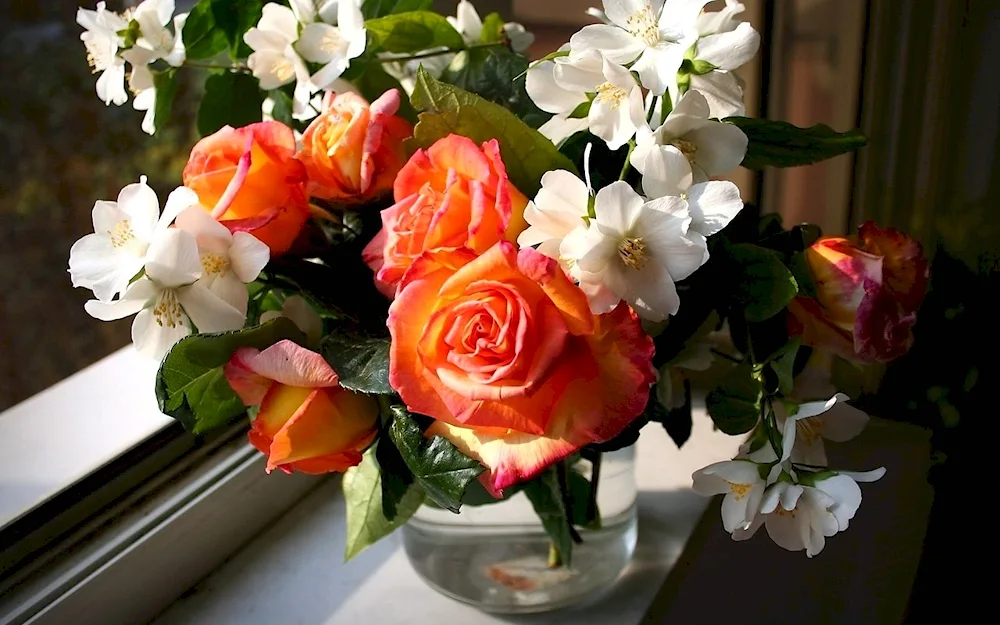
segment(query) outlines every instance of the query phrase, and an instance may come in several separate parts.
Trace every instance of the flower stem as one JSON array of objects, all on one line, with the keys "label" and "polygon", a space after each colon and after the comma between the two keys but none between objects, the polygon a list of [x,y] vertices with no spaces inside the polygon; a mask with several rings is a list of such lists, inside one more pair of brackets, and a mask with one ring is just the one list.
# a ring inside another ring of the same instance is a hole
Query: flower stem
[{"label": "flower stem", "polygon": [[239,63],[226,65],[186,60],[182,66],[187,67],[201,69],[220,69],[246,73],[251,73],[250,69],[243,63]]},{"label": "flower stem", "polygon": [[628,142],[628,150],[619,177],[619,181],[624,181],[628,174],[631,167],[630,162],[630,157],[636,146],[636,141],[633,139]]},{"label": "flower stem", "polygon": [[548,568],[558,568],[563,565],[562,558],[558,549],[554,543],[550,543],[549,547],[548,560],[547,562]]},{"label": "flower stem", "polygon": [[379,63],[396,62],[402,62],[450,54],[455,54],[463,51],[476,49],[496,47],[507,45],[502,41],[500,42],[491,42],[487,43],[471,44],[462,48],[450,48],[439,50],[433,50],[421,52],[415,54],[402,56],[395,56],[379,59]]}]

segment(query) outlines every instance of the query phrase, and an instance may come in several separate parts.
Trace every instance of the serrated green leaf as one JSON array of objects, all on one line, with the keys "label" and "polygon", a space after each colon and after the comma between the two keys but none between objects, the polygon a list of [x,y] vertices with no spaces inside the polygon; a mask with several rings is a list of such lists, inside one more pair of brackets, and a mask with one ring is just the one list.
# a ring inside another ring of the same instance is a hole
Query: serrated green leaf
[{"label": "serrated green leaf", "polygon": [[576,167],[549,140],[502,107],[457,87],[436,80],[420,67],[411,101],[417,109],[423,111],[414,133],[416,144],[421,147],[428,147],[439,139],[451,134],[466,136],[479,144],[496,138],[509,177],[515,186],[528,197],[533,197],[540,187],[540,179],[545,172],[555,169],[564,169],[576,174]]},{"label": "serrated green leaf", "polygon": [[798,292],[798,286],[793,275],[784,264],[780,255],[774,251],[756,245],[740,243],[725,248],[737,274],[733,296],[735,303],[742,309],[747,320],[754,322],[763,321],[781,312]]},{"label": "serrated green leaf", "polygon": [[177,72],[175,67],[161,72],[154,72],[153,77],[155,92],[156,95],[154,113],[154,128],[157,133],[165,127],[170,117],[177,88]]},{"label": "serrated green leaf", "polygon": [[286,318],[278,318],[259,326],[237,331],[212,334],[200,334],[184,338],[169,351],[158,370],[155,389],[160,411],[180,421],[188,431],[199,434],[227,424],[245,413],[246,408],[238,396],[233,392],[225,378],[222,367],[239,347],[266,348],[281,340],[288,339],[302,344],[305,338],[292,321]]},{"label": "serrated green leaf", "polygon": [[461,49],[466,46],[460,33],[443,16],[430,11],[409,11],[366,20],[365,25],[369,38],[368,50],[398,53],[413,53],[437,47],[445,47],[451,49]]},{"label": "serrated green leaf", "polygon": [[426,438],[420,426],[403,406],[392,406],[393,422],[389,429],[390,437],[417,481],[422,486],[428,497],[440,506],[458,513],[467,486],[484,471],[484,467],[475,460],[464,455],[449,441],[440,436]]},{"label": "serrated green leaf", "polygon": [[389,354],[390,342],[387,337],[368,336],[348,328],[337,328],[322,340],[321,353],[337,374],[342,387],[358,392],[373,394],[390,394],[395,393],[389,383]]},{"label": "serrated green leaf", "polygon": [[414,483],[414,477],[397,449],[384,429],[377,445],[375,456],[381,471],[382,481],[382,508],[385,518],[391,522],[395,519],[400,505]]},{"label": "serrated green leaf", "polygon": [[261,121],[262,117],[261,107],[264,99],[264,94],[259,88],[257,80],[252,76],[244,73],[227,71],[209,76],[205,83],[205,93],[198,112],[197,127],[202,136],[210,135],[225,126],[240,127]]},{"label": "serrated green leaf", "polygon": [[382,475],[375,457],[375,450],[370,449],[364,453],[362,463],[347,470],[343,477],[342,486],[346,504],[347,523],[344,559],[348,561],[379,540],[390,534],[412,517],[424,500],[424,494],[418,484],[412,484],[397,504],[394,517],[391,521],[386,517],[382,505]]},{"label": "serrated green leaf", "polygon": [[226,50],[229,44],[226,34],[221,28],[217,27],[213,0],[200,0],[191,10],[183,28],[182,37],[185,47],[185,55],[187,59],[195,60],[211,58]]},{"label": "serrated green leaf", "polygon": [[867,139],[860,130],[855,129],[842,133],[837,132],[825,125],[819,124],[806,128],[801,128],[785,122],[762,119],[741,117],[730,117],[722,120],[737,126],[746,133],[749,140],[747,153],[742,163],[746,168],[758,170],[768,166],[779,167],[792,167],[810,164],[860,149],[866,145]]},{"label": "serrated green leaf", "polygon": [[706,408],[719,430],[730,435],[736,435],[748,432],[755,426],[760,416],[764,390],[759,378],[754,374],[749,362],[739,364],[725,376],[719,385],[706,396]]},{"label": "serrated green leaf", "polygon": [[571,566],[573,547],[573,532],[570,525],[559,484],[557,473],[554,467],[550,467],[536,478],[526,483],[523,490],[531,503],[546,532],[559,553],[562,563],[567,566]]}]

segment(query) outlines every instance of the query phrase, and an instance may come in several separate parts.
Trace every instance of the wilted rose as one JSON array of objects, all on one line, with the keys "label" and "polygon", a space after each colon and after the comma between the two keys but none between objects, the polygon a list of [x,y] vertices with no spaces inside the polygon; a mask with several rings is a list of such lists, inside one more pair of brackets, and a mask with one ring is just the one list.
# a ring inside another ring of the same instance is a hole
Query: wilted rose
[{"label": "wilted rose", "polygon": [[822,237],[804,253],[815,280],[817,299],[798,297],[789,305],[791,332],[802,335],[803,344],[828,349],[844,357],[869,362],[887,362],[905,354],[913,343],[912,329],[916,321],[916,312],[926,292],[928,279],[928,264],[917,241],[893,228],[881,229],[872,222],[866,222],[855,237]]}]

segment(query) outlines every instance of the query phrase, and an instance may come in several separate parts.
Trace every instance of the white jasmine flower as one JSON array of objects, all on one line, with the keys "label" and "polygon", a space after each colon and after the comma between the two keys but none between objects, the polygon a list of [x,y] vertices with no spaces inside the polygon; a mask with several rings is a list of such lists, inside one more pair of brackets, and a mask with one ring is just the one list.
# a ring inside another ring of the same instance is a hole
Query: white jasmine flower
[{"label": "white jasmine flower", "polygon": [[682,97],[663,123],[654,131],[645,126],[639,128],[636,146],[629,161],[643,176],[643,189],[649,196],[678,195],[687,192],[692,184],[705,182],[711,177],[725,174],[740,164],[745,156],[748,143],[746,135],[736,126],[709,119],[710,112],[707,100],[698,91],[689,91]]},{"label": "white jasmine flower", "polygon": [[611,62],[619,64],[634,63],[630,69],[638,73],[643,86],[659,96],[667,91],[669,85],[674,82],[685,53],[698,38],[697,20],[707,0],[611,0],[605,0],[604,12],[610,24],[587,25],[571,37],[572,51],[598,50]]},{"label": "white jasmine flower", "polygon": [[[744,5],[734,0],[727,0],[725,8],[717,12],[703,13],[696,24],[699,34],[692,61],[699,61],[713,68],[708,73],[690,73],[690,88],[702,92],[708,101],[712,117],[720,119],[732,116],[743,116],[746,112],[743,97],[743,88],[738,78],[731,72],[747,63],[758,52],[761,37],[749,23],[739,21],[734,18],[745,10]],[[676,101],[679,95],[676,83],[670,95]]]},{"label": "white jasmine flower", "polygon": [[[456,16],[446,18],[451,25],[462,35],[463,39],[467,45],[475,44],[481,42],[482,37],[483,21],[472,3],[467,0],[460,0],[457,7]],[[515,22],[509,22],[504,24],[503,28],[514,52],[523,52],[528,49],[534,40],[534,35],[526,31],[523,25]]]},{"label": "white jasmine flower", "polygon": [[588,119],[584,117],[582,118],[576,118],[570,117],[567,113],[554,116],[537,129],[544,136],[557,145],[578,132],[586,131],[588,128]]},{"label": "white jasmine flower", "polygon": [[587,119],[587,126],[593,134],[605,140],[611,150],[618,149],[634,136],[638,127],[645,123],[642,92],[629,70],[602,57],[599,52],[591,50],[546,61],[528,71],[526,78],[526,90],[536,105],[543,110],[560,116],[564,124],[576,108],[590,100],[589,94],[594,94]]},{"label": "white jasmine flower", "polygon": [[185,52],[181,39],[182,29],[188,14],[180,15],[173,19],[174,28],[172,33],[167,27],[171,22],[175,8],[175,0],[145,0],[131,12],[131,17],[139,26],[139,35],[133,47],[123,53],[123,57],[136,67],[148,64],[161,58],[174,67],[182,65],[185,59]]},{"label": "white jasmine flower", "polygon": [[719,494],[725,494],[721,508],[724,529],[730,533],[750,527],[757,517],[766,485],[760,474],[759,465],[749,460],[736,460],[718,462],[698,470],[692,476],[694,492],[704,496],[711,496]]},{"label": "white jasmine flower", "polygon": [[248,56],[247,65],[258,80],[262,90],[269,91],[294,82],[295,86],[293,98],[293,117],[300,120],[309,119],[316,116],[317,112],[309,103],[314,93],[319,90],[311,81],[307,67],[293,45],[299,38],[299,22],[290,8],[272,3],[268,3],[263,8],[262,16],[256,27],[249,29],[244,36],[244,41],[254,52]]},{"label": "white jasmine flower", "polygon": [[311,78],[311,82],[319,89],[327,89],[350,66],[350,60],[359,56],[364,52],[366,44],[366,31],[364,27],[364,19],[360,9],[353,1],[337,2],[336,26],[321,21],[306,23],[303,27],[295,46],[306,61],[323,65]]},{"label": "white jasmine flower", "polygon": [[199,332],[218,332],[238,329],[244,326],[245,316],[197,281],[201,277],[202,269],[196,240],[189,234],[174,227],[165,231],[149,248],[143,276],[131,285],[120,299],[110,302],[89,300],[84,307],[90,315],[103,321],[117,320],[138,313],[132,325],[132,340],[137,351],[144,356],[160,360],[174,344],[192,332],[191,322],[195,324]]},{"label": "white jasmine flower", "polygon": [[577,228],[586,228],[584,218],[587,214],[587,209],[590,193],[588,186],[574,174],[564,170],[554,170],[545,173],[541,179],[541,186],[533,201],[528,203],[524,212],[524,219],[530,225],[518,237],[517,242],[520,247],[537,246],[538,252],[555,259],[560,259],[560,247],[564,237]]},{"label": "white jasmine flower", "polygon": [[[768,534],[775,543],[790,551],[805,551],[810,558],[820,553],[825,545],[825,539],[848,529],[850,519],[854,518],[863,497],[857,482],[851,474],[837,473],[815,480],[810,486],[781,481],[769,488],[762,500],[759,514],[747,528],[739,528],[733,532],[733,540],[745,540],[753,536],[761,525],[765,526]],[[884,468],[862,474],[853,474],[865,481],[874,481],[884,475]]]},{"label": "white jasmine flower", "polygon": [[309,303],[299,295],[292,295],[285,300],[281,311],[266,311],[260,315],[260,322],[263,323],[279,317],[289,318],[306,336],[308,341],[311,345],[317,345],[322,335],[322,320]]},{"label": "white jasmine flower", "polygon": [[246,284],[256,280],[269,259],[269,247],[248,232],[232,233],[214,218],[202,207],[196,203],[182,212],[176,219],[176,227],[194,236],[197,243],[202,269],[198,282],[246,317],[248,299]]},{"label": "white jasmine flower", "polygon": [[97,201],[93,209],[94,233],[81,238],[71,247],[69,269],[74,287],[90,288],[100,301],[107,302],[125,290],[129,283],[143,268],[152,243],[165,232],[176,216],[185,208],[198,201],[196,193],[182,186],[169,195],[161,217],[158,198],[142,176],[139,183],[126,186],[121,191],[116,201]]},{"label": "white jasmine flower", "polygon": [[790,410],[784,402],[775,402],[774,409],[778,427],[784,429],[788,421],[794,422],[794,432],[795,442],[789,458],[793,464],[801,464],[820,467],[828,464],[823,441],[845,442],[858,436],[868,424],[869,418],[867,414],[845,403],[849,398],[846,394],[838,393],[828,400],[791,405]]},{"label": "white jasmine flower", "polygon": [[129,88],[133,95],[133,109],[145,112],[141,127],[144,132],[151,135],[155,134],[155,115],[156,91],[152,72],[144,65],[134,67],[129,77]]},{"label": "white jasmine flower", "polygon": [[108,106],[112,103],[119,105],[124,104],[128,97],[125,88],[125,61],[119,55],[119,51],[124,44],[123,38],[118,33],[128,28],[128,20],[123,16],[108,10],[105,2],[98,2],[94,11],[80,8],[77,13],[77,23],[86,30],[79,36],[86,47],[88,62],[95,73],[100,73],[96,87],[99,96]]},{"label": "white jasmine flower", "polygon": [[708,260],[708,253],[705,238],[696,232],[688,232],[691,221],[686,201],[679,197],[666,197],[647,201],[622,180],[599,190],[594,201],[595,216],[586,229],[575,230],[566,236],[560,246],[560,254],[574,267],[582,288],[588,295],[592,311],[596,314],[609,312],[624,298],[640,316],[651,321],[662,321],[679,309],[679,298],[674,283],[688,277]]}]

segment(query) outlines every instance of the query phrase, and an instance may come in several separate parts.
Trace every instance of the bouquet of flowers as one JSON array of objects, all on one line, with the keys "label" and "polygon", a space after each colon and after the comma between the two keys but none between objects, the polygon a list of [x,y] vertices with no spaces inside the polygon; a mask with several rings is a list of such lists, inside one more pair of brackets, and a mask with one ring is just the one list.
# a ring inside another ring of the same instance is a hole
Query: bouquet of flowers
[{"label": "bouquet of flowers", "polygon": [[[79,9],[78,19],[99,95],[108,104],[134,103],[149,134],[167,125],[181,70],[205,75],[194,146],[179,186],[162,203],[143,178],[93,206],[94,231],[72,246],[69,264],[73,285],[94,291],[85,311],[103,321],[135,315],[131,336],[138,352],[161,362],[155,386],[160,408],[197,435],[250,416],[249,441],[267,457],[267,471],[343,472],[350,526],[359,537],[348,545],[348,558],[404,523],[424,501],[457,512],[469,502],[527,492],[563,562],[570,559],[580,495],[566,488],[566,471],[635,442],[641,427],[658,421],[682,444],[690,431],[690,372],[715,361],[722,372],[705,398],[708,413],[723,433],[747,436],[739,454],[696,471],[693,488],[704,495],[723,494],[723,526],[739,541],[764,527],[778,545],[813,556],[852,519],[862,499],[858,483],[878,479],[884,471],[854,472],[828,466],[822,440],[846,441],[859,433],[868,420],[830,380],[830,360],[860,368],[905,354],[929,275],[920,245],[901,232],[867,223],[853,236],[823,236],[815,225],[792,225],[743,202],[736,184],[718,178],[736,168],[793,167],[862,148],[863,134],[746,117],[741,82],[733,72],[756,54],[760,39],[734,0],[710,12],[707,0],[609,0],[565,46],[531,63],[523,54],[533,38],[522,26],[478,13],[464,0],[453,18],[431,12],[429,0],[199,1],[188,14],[174,16],[174,0],[145,0],[129,11]],[[710,340],[721,331],[729,336],[728,348]]]}]

